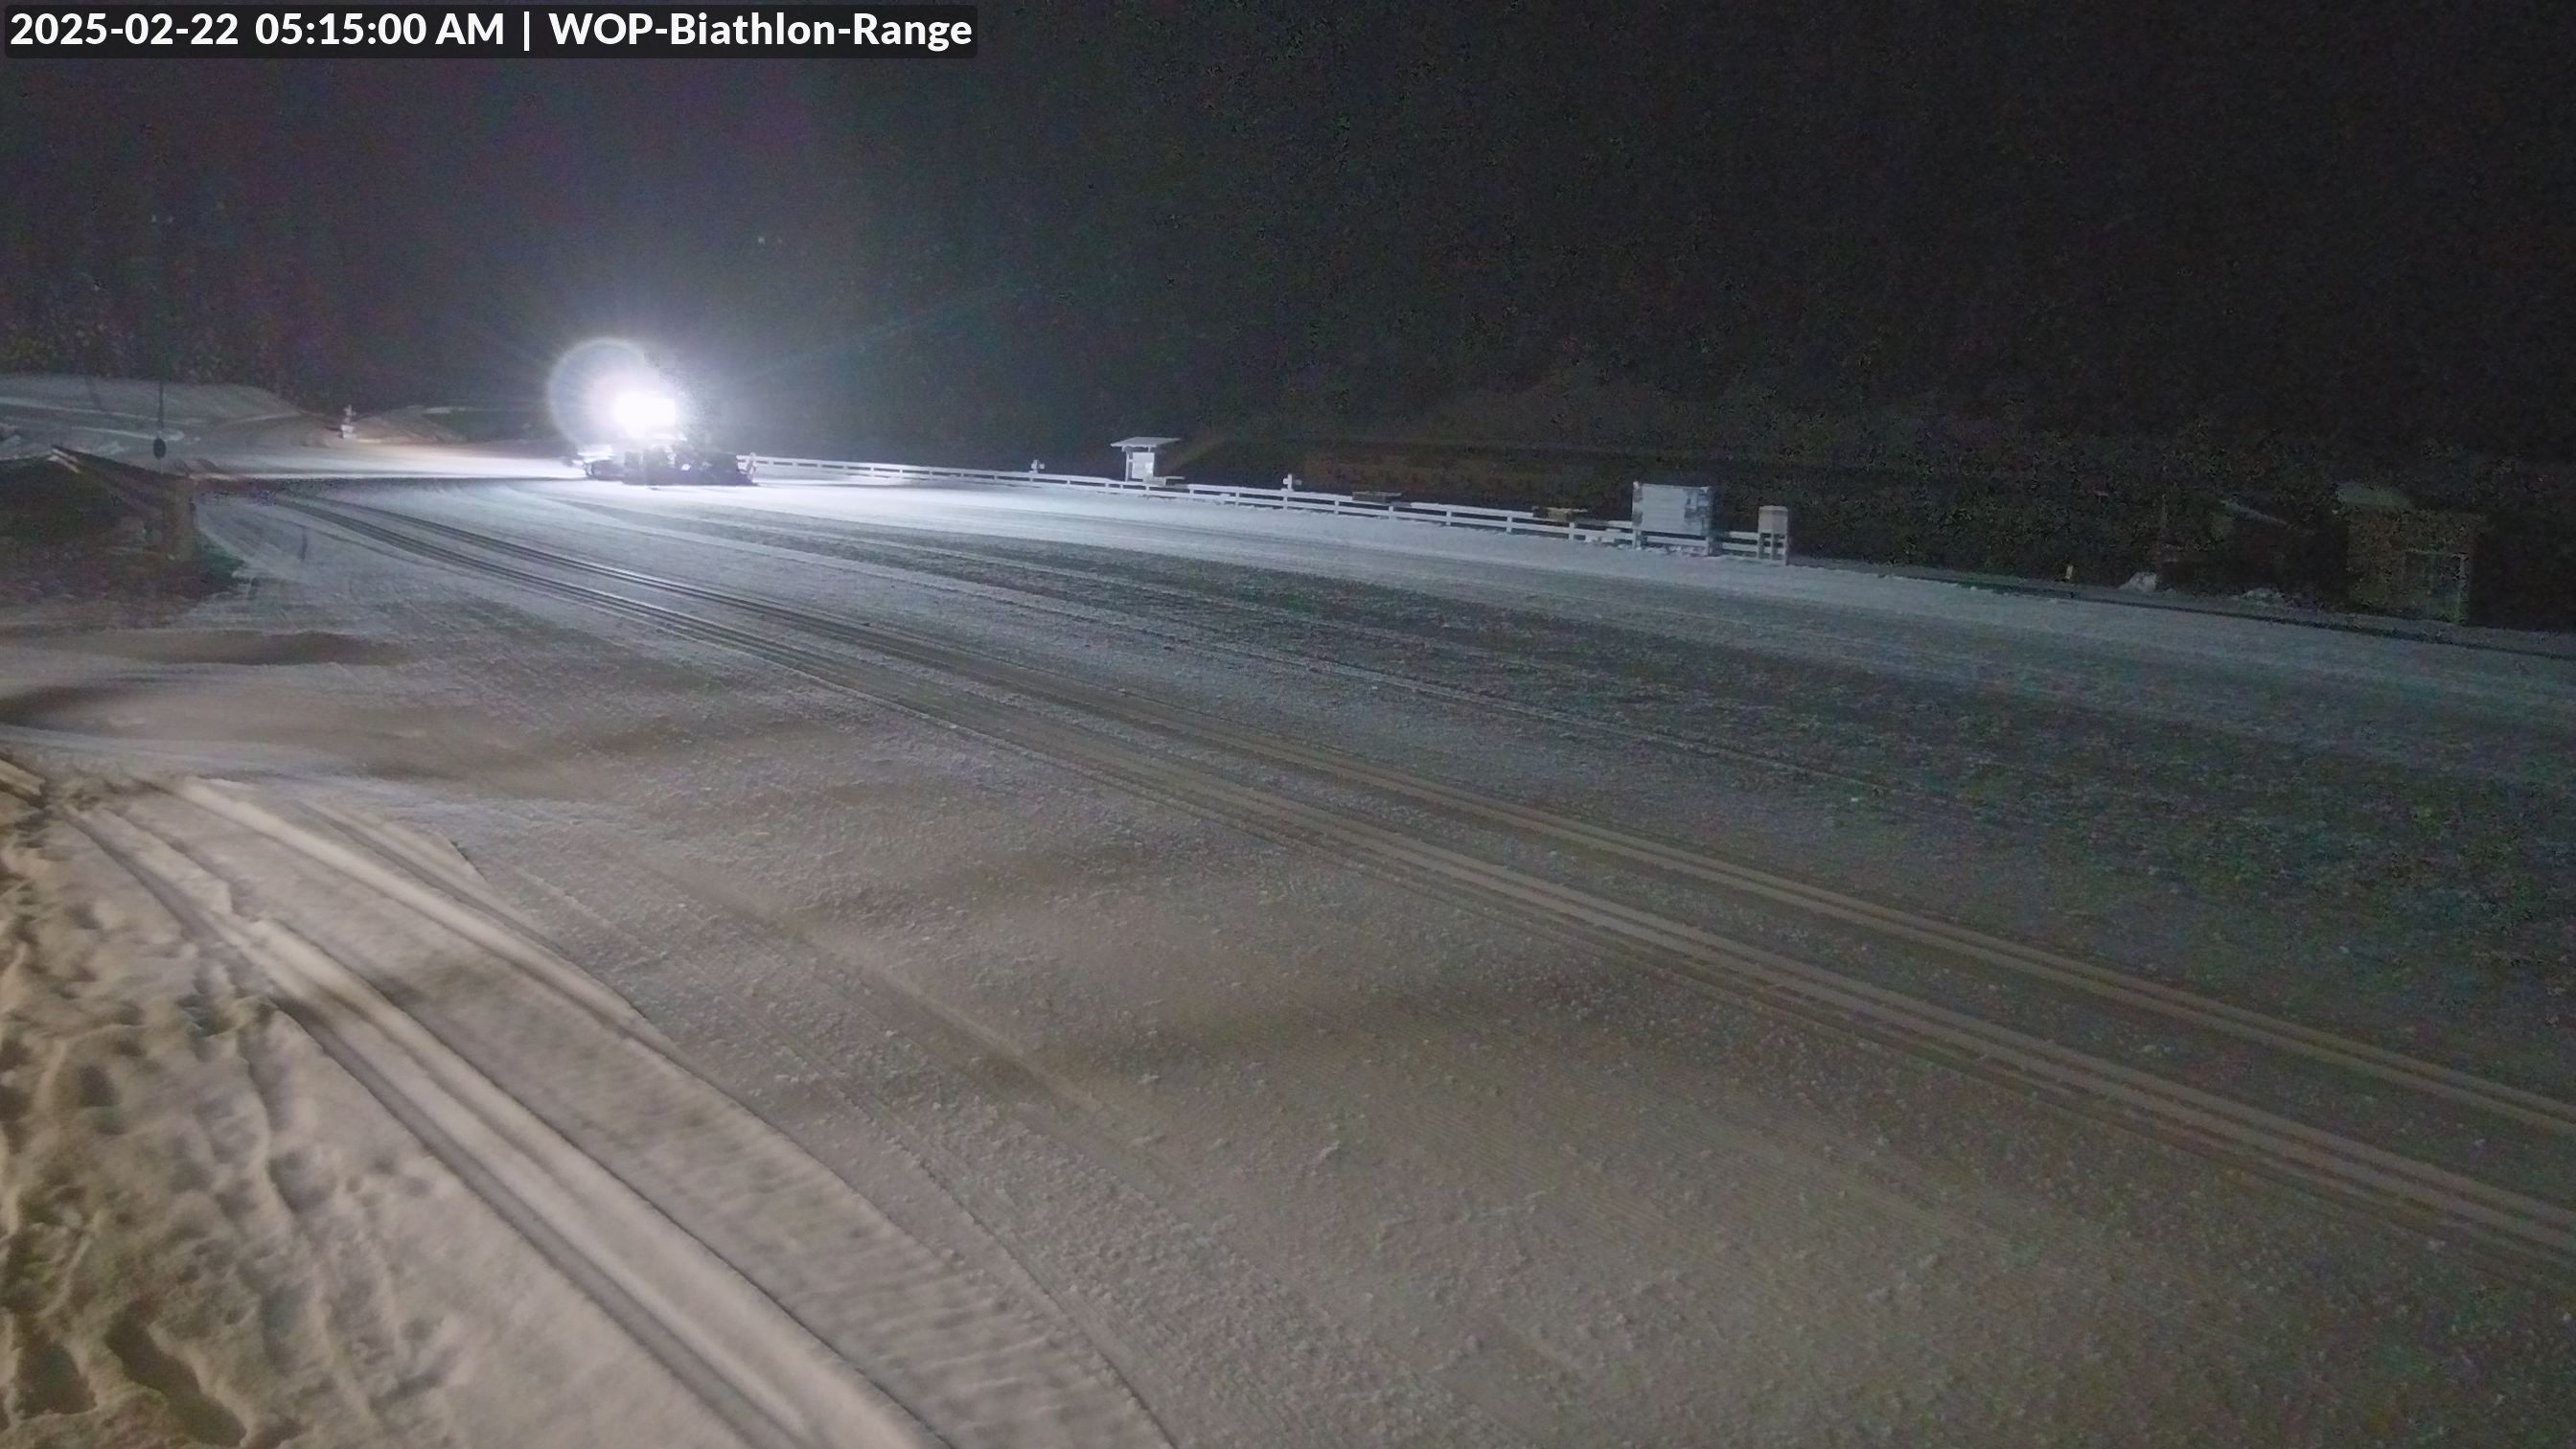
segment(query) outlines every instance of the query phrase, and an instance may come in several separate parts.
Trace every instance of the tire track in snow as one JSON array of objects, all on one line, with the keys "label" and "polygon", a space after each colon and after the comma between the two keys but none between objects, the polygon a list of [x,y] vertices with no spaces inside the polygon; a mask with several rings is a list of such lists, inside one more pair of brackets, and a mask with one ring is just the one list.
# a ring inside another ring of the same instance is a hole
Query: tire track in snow
[{"label": "tire track in snow", "polygon": [[[2511,1264],[2576,1274],[2576,1211],[2003,1026],[1272,793],[1236,785],[1201,768],[1003,706],[940,695],[894,678],[854,680],[849,662],[712,619],[526,570],[350,516],[346,509],[369,511],[494,553],[714,603],[796,631],[1011,692],[1273,758],[1291,748],[1057,675],[995,661],[892,631],[570,556],[387,510],[298,500],[287,505],[414,555],[539,588],[698,639],[725,645],[1014,748],[1081,765],[1224,819],[1263,824],[1443,891],[1458,891],[1687,984],[1763,1004],[1789,1017],[1868,1036],[2372,1212],[2410,1229],[2443,1229]],[[2208,1029],[2266,1032],[2265,1045],[2311,1055],[2424,1092],[2550,1123],[2576,1120],[2576,1108],[2394,1054],[2344,1053],[2344,1041],[2248,1012],[2232,1016],[2199,1012],[2196,999],[2177,991],[2149,1008]],[[1997,949],[1980,960],[2027,973],[2031,961]],[[1615,832],[1578,844],[1621,846]],[[1945,925],[1916,916],[1911,927],[1929,932]],[[1574,821],[1535,821],[1551,834]],[[2128,979],[2108,972],[2096,989]]]}]

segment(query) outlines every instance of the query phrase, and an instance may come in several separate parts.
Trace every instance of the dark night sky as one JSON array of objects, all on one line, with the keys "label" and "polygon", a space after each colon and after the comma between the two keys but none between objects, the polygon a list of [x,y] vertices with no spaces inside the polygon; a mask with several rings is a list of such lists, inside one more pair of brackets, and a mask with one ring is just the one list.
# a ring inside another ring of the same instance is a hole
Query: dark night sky
[{"label": "dark night sky", "polygon": [[2097,428],[2168,427],[2200,414],[2226,425],[2576,456],[2576,209],[2565,95],[2576,54],[2546,5],[2213,6],[2186,25],[2154,6],[1757,4],[1512,6],[986,3],[982,57],[963,63],[0,63],[0,205],[53,226],[150,150],[176,167],[231,169],[256,204],[337,229],[382,398],[522,389],[566,342],[610,330],[662,341],[741,395],[844,414],[869,432],[1044,442],[1196,428],[1335,386],[1391,409],[1458,385],[1519,379],[1580,348],[1646,380],[1704,393],[1757,366],[1820,398],[1865,402],[1937,388],[1972,405],[2017,383],[2047,418]]}]

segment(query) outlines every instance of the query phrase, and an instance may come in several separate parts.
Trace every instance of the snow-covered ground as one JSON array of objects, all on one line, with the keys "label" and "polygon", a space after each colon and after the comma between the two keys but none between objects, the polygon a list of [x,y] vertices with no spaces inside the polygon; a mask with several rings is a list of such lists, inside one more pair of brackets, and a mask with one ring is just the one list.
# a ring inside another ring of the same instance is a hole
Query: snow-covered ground
[{"label": "snow-covered ground", "polygon": [[243,385],[161,384],[146,381],[34,375],[0,375],[0,458],[38,454],[57,445],[113,457],[149,458],[152,439],[161,435],[174,449],[201,450],[294,428],[297,442],[318,423],[275,394]]},{"label": "snow-covered ground", "polygon": [[237,384],[190,384],[71,376],[0,374],[0,460],[42,456],[56,447],[140,463],[150,462],[156,436],[167,444],[166,466],[175,471],[256,473],[264,475],[509,476],[547,475],[556,471],[521,451],[460,445],[417,408],[356,419],[350,437],[342,437],[338,420],[314,416],[268,390]]},{"label": "snow-covered ground", "polygon": [[[641,490],[572,481],[324,486],[208,502],[205,522],[256,581],[166,629],[0,639],[0,750],[60,783],[21,888],[137,999],[179,1016],[219,969],[305,1075],[285,1083],[306,1161],[401,1161],[465,1251],[425,1255],[362,1167],[311,1211],[417,1272],[367,1301],[474,1332],[512,1302],[639,1416],[679,1394],[707,1407],[644,1440],[745,1433],[744,1400],[956,1443],[2560,1444],[2576,1405],[2576,1070],[2567,1051],[2576,942],[2576,665],[2420,643],[1843,575],[1036,489]],[[191,1100],[242,1100],[180,1030],[142,1023],[115,1133],[43,1159],[129,1204],[164,1190],[136,1148]],[[429,1407],[576,1443],[600,1394],[525,1397],[551,1362],[491,1340],[419,1393]],[[360,1423],[269,1399],[214,1312],[145,1321],[247,1435],[291,1415],[338,1443]],[[93,1388],[85,1410],[22,1366],[13,1424],[163,1412],[121,1372],[107,1327],[37,1321]],[[115,1049],[114,1000],[71,995],[43,1031]],[[84,1132],[85,1057],[24,1092]],[[230,1249],[328,1291],[332,1262]],[[260,1159],[202,1153],[219,1185]],[[279,1383],[311,1355],[271,1336]]]},{"label": "snow-covered ground", "polygon": [[[438,983],[453,942],[434,939],[416,912],[311,892],[298,861],[258,857],[225,795],[220,815],[153,791],[82,777],[45,783],[11,768],[0,775],[0,812],[11,832],[0,858],[14,930],[0,978],[9,1148],[0,1179],[8,1194],[11,1442],[51,1442],[134,1443],[593,1443],[603,1431],[674,1443],[731,1443],[719,1424],[448,1171],[332,1058],[368,1032],[367,988],[314,945],[318,924],[363,937],[379,982]],[[436,1071],[436,1045],[369,1040],[357,1059],[424,1080]],[[475,908],[411,879],[408,894],[460,915]],[[384,829],[379,838],[433,860],[436,845]],[[436,867],[470,880],[471,870],[451,853]]]},{"label": "snow-covered ground", "polygon": [[[193,1440],[556,1444],[773,1442],[904,1447],[941,1442],[877,1383],[941,1421],[1016,1443],[1145,1443],[1138,1406],[1056,1328],[884,1219],[809,1158],[694,1076],[630,1007],[535,939],[468,863],[437,840],[357,815],[276,809],[253,792],[192,779],[40,781],[15,770],[1,778],[23,842],[6,862],[20,894],[11,1010],[23,1140],[5,1170],[31,1250],[13,1273],[22,1356],[50,1366],[17,1386],[41,1411],[172,1429]],[[792,1317],[759,1287],[778,1243],[828,1242],[845,1315]],[[625,1138],[636,1154],[612,1170],[579,1142]],[[476,1058],[543,1071],[496,1081]]]}]

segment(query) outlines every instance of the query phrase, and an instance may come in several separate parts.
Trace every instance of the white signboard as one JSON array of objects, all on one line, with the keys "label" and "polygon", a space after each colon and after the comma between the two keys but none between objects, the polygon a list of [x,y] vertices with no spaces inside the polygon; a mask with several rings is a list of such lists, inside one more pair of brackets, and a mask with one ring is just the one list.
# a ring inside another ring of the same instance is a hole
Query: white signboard
[{"label": "white signboard", "polygon": [[1708,539],[1713,532],[1714,490],[1711,486],[1639,483],[1635,483],[1631,518],[1643,533],[1687,534]]},{"label": "white signboard", "polygon": [[1141,436],[1120,440],[1112,445],[1124,454],[1126,479],[1131,482],[1150,483],[1156,480],[1156,449],[1180,440],[1175,438]]}]

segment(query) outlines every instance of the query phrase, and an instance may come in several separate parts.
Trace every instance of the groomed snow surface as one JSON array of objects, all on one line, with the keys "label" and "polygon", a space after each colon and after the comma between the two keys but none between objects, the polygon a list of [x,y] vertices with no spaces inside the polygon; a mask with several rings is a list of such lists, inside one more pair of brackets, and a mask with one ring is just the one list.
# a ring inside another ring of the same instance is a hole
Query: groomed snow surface
[{"label": "groomed snow surface", "polygon": [[1033,489],[663,489],[488,479],[297,486],[207,501],[205,527],[252,568],[248,587],[150,631],[18,627],[0,641],[0,867],[16,929],[0,952],[0,1201],[8,1227],[2,1443],[905,1444],[2563,1444],[2576,1414],[2576,1009],[2576,665],[2429,643],[1425,528]]},{"label": "groomed snow surface", "polygon": [[160,465],[177,472],[254,471],[277,476],[314,473],[469,474],[500,471],[482,463],[483,449],[436,445],[453,437],[417,408],[357,419],[350,438],[341,437],[339,418],[316,417],[266,389],[236,384],[161,383],[147,380],[0,373],[0,462],[45,455],[56,447],[142,464],[153,464],[152,444],[157,437],[166,445]]}]

